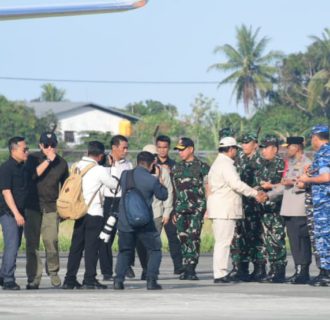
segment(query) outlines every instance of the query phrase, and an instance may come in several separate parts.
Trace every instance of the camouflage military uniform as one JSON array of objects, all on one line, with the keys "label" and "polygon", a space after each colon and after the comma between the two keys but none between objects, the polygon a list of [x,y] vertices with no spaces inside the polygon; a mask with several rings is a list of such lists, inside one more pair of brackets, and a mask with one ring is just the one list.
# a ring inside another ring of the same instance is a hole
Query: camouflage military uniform
[{"label": "camouflage military uniform", "polygon": [[[276,266],[286,266],[286,257],[285,234],[284,221],[282,216],[280,216],[281,201],[281,197],[273,202],[266,201],[268,202],[259,205],[263,230],[264,252],[267,256],[271,266],[271,270]],[[278,155],[272,160],[263,160],[260,170],[257,172],[256,177],[257,184],[260,185],[262,181],[269,181],[273,184],[280,183],[283,175],[285,165],[283,159]]]},{"label": "camouflage military uniform", "polygon": [[[315,248],[320,260],[320,267],[326,270],[330,270],[330,183],[315,184],[312,184],[312,195],[313,207],[314,229],[313,236],[314,234]],[[326,142],[315,155],[313,163],[311,167],[312,176],[316,176],[330,172],[330,144]]]},{"label": "camouflage military uniform", "polygon": [[[243,197],[243,208],[245,216],[245,219],[237,220],[235,233],[231,248],[231,253],[233,264],[237,266],[241,263],[247,263],[249,262],[266,264],[263,247],[262,232],[262,227],[258,210],[259,207],[254,198]],[[241,151],[240,150],[235,161],[235,165],[242,181],[243,181],[252,187],[257,187],[256,172],[261,168],[263,160],[257,150],[250,158]]]},{"label": "camouflage military uniform", "polygon": [[182,162],[176,164],[173,169],[173,177],[176,193],[176,200],[174,208],[176,214],[177,220],[176,224],[185,266],[186,265],[195,265],[198,263],[200,248],[200,236],[203,223],[203,219],[206,209],[206,200],[204,184],[206,180],[209,169],[209,166],[195,157],[193,161],[189,162],[182,161]]}]

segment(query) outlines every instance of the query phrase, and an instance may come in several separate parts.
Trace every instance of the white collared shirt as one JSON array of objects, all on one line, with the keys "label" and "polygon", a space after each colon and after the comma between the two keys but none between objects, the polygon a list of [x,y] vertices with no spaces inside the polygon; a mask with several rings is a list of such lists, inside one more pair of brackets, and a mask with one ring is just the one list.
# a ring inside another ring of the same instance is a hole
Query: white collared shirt
[{"label": "white collared shirt", "polygon": [[102,166],[98,165],[96,161],[91,158],[87,157],[83,157],[77,164],[77,168],[81,170],[91,163],[95,163],[97,165],[90,169],[83,177],[83,194],[86,204],[88,204],[97,190],[99,190],[95,196],[93,200],[88,209],[88,214],[94,216],[103,216],[103,204],[104,200],[103,191],[102,185],[112,189],[117,187],[117,180],[113,178],[110,174],[109,170]]},{"label": "white collared shirt", "polygon": [[[113,165],[110,167],[105,168],[109,173],[110,175],[115,177],[119,180],[121,177],[122,173],[126,170],[131,170],[133,167],[132,163],[128,160],[126,159],[122,159],[118,161],[115,161]],[[115,194],[116,188],[106,188],[108,187],[104,188],[104,196],[109,197],[121,197],[121,189],[119,188],[116,195]]]}]

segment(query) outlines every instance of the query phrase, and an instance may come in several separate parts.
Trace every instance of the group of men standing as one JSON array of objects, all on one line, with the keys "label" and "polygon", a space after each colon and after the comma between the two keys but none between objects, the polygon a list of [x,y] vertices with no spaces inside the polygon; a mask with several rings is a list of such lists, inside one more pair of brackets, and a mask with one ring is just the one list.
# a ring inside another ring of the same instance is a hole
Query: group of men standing
[{"label": "group of men standing", "polygon": [[[104,281],[114,280],[113,289],[123,290],[125,277],[134,277],[135,249],[138,254],[142,268],[141,280],[147,280],[147,290],[157,290],[162,288],[157,282],[161,258],[161,246],[160,233],[164,227],[167,236],[175,274],[180,275],[180,280],[198,280],[196,269],[199,258],[202,228],[205,216],[212,220],[215,241],[213,263],[214,283],[253,281],[277,283],[288,281],[294,284],[309,283],[313,285],[328,286],[330,282],[330,162],[329,126],[317,126],[312,129],[312,146],[316,153],[313,163],[303,153],[304,138],[300,137],[289,137],[286,142],[288,161],[284,161],[279,155],[279,140],[274,136],[266,136],[259,144],[257,134],[245,134],[241,139],[242,146],[231,136],[222,137],[219,143],[219,154],[211,167],[196,157],[194,142],[188,137],[181,138],[175,146],[181,160],[177,163],[169,157],[171,141],[168,136],[158,136],[154,145],[147,145],[137,156],[136,169],[126,158],[128,151],[128,139],[118,134],[111,139],[110,154],[105,154],[105,147],[100,141],[89,142],[87,153],[74,167],[82,172],[83,196],[89,207],[85,216],[75,221],[63,289],[104,289],[108,287],[96,279],[98,259]],[[15,280],[16,259],[24,226],[27,258],[27,289],[39,289],[43,266],[39,255],[40,235],[42,237],[46,253],[46,270],[54,287],[60,287],[62,282],[59,276],[58,229],[60,219],[56,211],[56,202],[61,187],[69,174],[68,165],[57,153],[57,138],[53,132],[44,132],[40,138],[40,152],[29,155],[24,137],[13,137],[8,143],[11,158],[0,167],[0,222],[2,226],[5,247],[0,272],[0,285],[7,290],[21,289]],[[123,198],[129,189],[129,175],[150,209],[153,217],[145,226],[137,228],[131,226],[128,221]],[[297,272],[290,279],[285,278],[286,261],[285,226]],[[320,272],[319,276],[310,281],[311,248],[314,252]],[[114,278],[112,248],[117,229],[119,249]],[[82,284],[76,279],[83,253],[85,261],[85,272]],[[102,232],[110,231],[108,237],[101,236]],[[228,268],[231,256],[233,269]],[[249,263],[255,268],[250,272]],[[266,273],[267,260],[270,265]]]}]

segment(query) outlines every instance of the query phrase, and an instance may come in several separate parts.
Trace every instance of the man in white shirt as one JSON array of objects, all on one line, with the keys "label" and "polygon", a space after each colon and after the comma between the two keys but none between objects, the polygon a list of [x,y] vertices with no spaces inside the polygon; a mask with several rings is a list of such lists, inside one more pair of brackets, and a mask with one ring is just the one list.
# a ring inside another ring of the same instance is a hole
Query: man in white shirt
[{"label": "man in white shirt", "polygon": [[[111,162],[110,166],[105,168],[114,176],[119,180],[123,171],[133,169],[131,161],[127,160],[126,157],[128,153],[128,139],[124,136],[120,135],[116,135],[112,137],[110,144],[111,148],[110,158]],[[110,238],[107,243],[102,242],[100,246],[99,256],[100,267],[104,282],[112,279],[113,271],[113,262],[112,247],[117,230],[116,225],[115,225],[112,230]],[[121,189],[104,188],[104,194],[105,198],[104,203],[104,225],[110,216],[111,215],[118,215],[119,203],[121,196]],[[126,275],[128,277],[134,277],[134,271],[130,267]],[[132,256],[132,265],[134,260]]]},{"label": "man in white shirt", "polygon": [[[107,169],[99,164],[105,156],[105,149],[103,143],[96,141],[91,141],[88,145],[88,155],[82,158],[77,164],[77,169],[82,170],[93,163],[94,165],[83,177],[83,195],[86,203],[90,203],[87,214],[80,219],[75,221],[71,244],[67,266],[67,271],[62,289],[84,288],[85,289],[106,289],[107,286],[100,284],[96,278],[96,268],[100,243],[99,235],[104,225],[103,214],[103,201],[104,203],[102,185],[115,190],[118,181],[112,177]],[[83,252],[84,252],[85,268],[83,286],[77,280],[77,276]]]},{"label": "man in white shirt", "polygon": [[243,219],[242,195],[255,198],[259,201],[266,201],[266,195],[257,191],[241,181],[234,165],[234,160],[236,156],[239,146],[234,138],[230,137],[226,137],[220,140],[219,149],[219,154],[210,169],[208,176],[208,184],[209,190],[207,202],[207,207],[208,217],[212,219],[215,242],[213,258],[213,265],[214,283],[226,283],[231,281],[228,268],[230,253],[230,246],[232,242],[237,219]]}]

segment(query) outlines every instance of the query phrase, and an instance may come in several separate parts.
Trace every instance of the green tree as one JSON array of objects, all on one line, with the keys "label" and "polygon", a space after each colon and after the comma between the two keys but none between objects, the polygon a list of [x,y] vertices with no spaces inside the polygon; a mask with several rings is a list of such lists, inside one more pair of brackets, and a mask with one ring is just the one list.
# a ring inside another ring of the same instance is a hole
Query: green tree
[{"label": "green tree", "polygon": [[277,69],[274,65],[284,56],[279,51],[271,51],[265,54],[266,47],[271,39],[264,37],[258,40],[260,28],[253,32],[251,25],[249,28],[244,25],[236,28],[237,47],[236,48],[229,44],[216,47],[214,53],[222,53],[226,57],[227,61],[214,64],[209,67],[209,71],[213,69],[222,72],[232,72],[228,76],[221,81],[218,86],[230,83],[234,83],[233,95],[235,93],[237,104],[242,101],[246,112],[249,114],[251,102],[255,108],[260,107],[269,93],[273,90],[274,83],[276,82],[276,75]]},{"label": "green tree", "polygon": [[56,86],[50,83],[46,83],[46,84],[41,85],[42,91],[41,95],[39,99],[41,101],[45,101],[56,102],[63,101],[65,96],[65,91],[66,90],[57,88]]},{"label": "green tree", "polygon": [[330,28],[325,28],[321,38],[316,36],[311,37],[314,41],[314,46],[317,50],[316,55],[316,59],[318,64],[319,70],[313,75],[308,84],[308,104],[309,110],[312,110],[318,106],[320,106],[323,112],[326,117],[330,117]]},{"label": "green tree", "polygon": [[177,109],[174,105],[170,104],[164,104],[161,102],[153,100],[147,100],[144,102],[133,103],[128,105],[123,109],[128,112],[134,115],[139,116],[144,116],[148,115],[157,114],[164,112],[168,113],[169,115],[173,117],[178,115],[178,113]]}]

